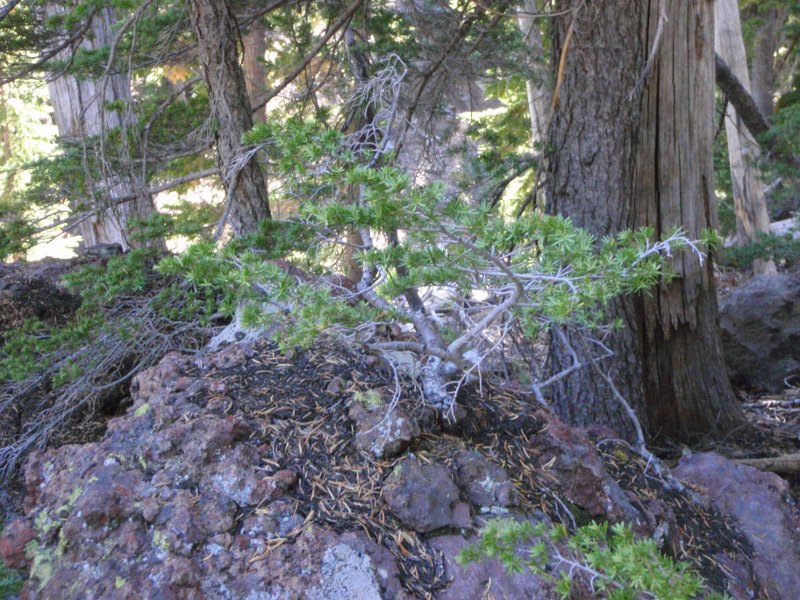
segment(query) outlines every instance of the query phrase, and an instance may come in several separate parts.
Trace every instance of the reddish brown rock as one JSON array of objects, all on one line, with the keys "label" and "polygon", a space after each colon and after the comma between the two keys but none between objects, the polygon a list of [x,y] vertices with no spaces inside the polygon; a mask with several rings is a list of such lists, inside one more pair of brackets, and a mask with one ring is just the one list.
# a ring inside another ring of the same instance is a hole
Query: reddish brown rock
[{"label": "reddish brown rock", "polygon": [[764,587],[770,598],[794,599],[800,597],[800,512],[788,499],[788,484],[777,475],[739,464],[714,453],[702,453],[682,457],[677,467],[673,469],[674,475],[701,487],[719,511],[734,518],[754,549],[753,568],[760,582]]},{"label": "reddish brown rock", "polygon": [[612,523],[629,522],[637,526],[642,524],[642,517],[638,510],[633,506],[622,488],[609,476],[597,451],[584,430],[568,426],[553,416],[541,412],[537,414],[548,425],[530,440],[536,454],[536,464],[548,476],[549,486],[558,496],[568,501],[587,513],[591,518],[607,520]]},{"label": "reddish brown rock", "polygon": [[308,523],[295,502],[282,500],[300,483],[297,469],[264,467],[273,440],[261,437],[251,421],[229,412],[234,401],[212,402],[212,394],[228,390],[227,385],[212,385],[202,377],[205,370],[216,373],[242,362],[249,351],[229,347],[225,351],[193,361],[176,354],[167,355],[160,365],[139,375],[134,392],[135,402],[128,414],[111,422],[100,442],[33,453],[25,468],[26,508],[30,519],[9,527],[2,542],[11,565],[33,565],[23,593],[31,600],[83,600],[87,598],[219,598],[276,597],[341,600],[361,598],[405,598],[394,559],[387,549],[368,540],[362,533],[335,533],[317,523]]},{"label": "reddish brown rock", "polygon": [[460,501],[459,491],[446,467],[438,464],[421,465],[414,457],[408,457],[398,464],[384,483],[382,490],[382,498],[394,515],[410,528],[423,533],[430,532],[443,527],[470,527],[470,513],[468,505]]},{"label": "reddish brown rock", "polygon": [[37,534],[27,519],[17,518],[6,526],[0,539],[0,556],[7,566],[14,569],[23,569],[29,566],[30,561],[26,554],[26,545],[34,539]]},{"label": "reddish brown rock", "polygon": [[455,459],[458,486],[470,502],[477,506],[497,506],[506,507],[513,503],[514,487],[506,471],[476,451],[464,451],[459,453]]}]

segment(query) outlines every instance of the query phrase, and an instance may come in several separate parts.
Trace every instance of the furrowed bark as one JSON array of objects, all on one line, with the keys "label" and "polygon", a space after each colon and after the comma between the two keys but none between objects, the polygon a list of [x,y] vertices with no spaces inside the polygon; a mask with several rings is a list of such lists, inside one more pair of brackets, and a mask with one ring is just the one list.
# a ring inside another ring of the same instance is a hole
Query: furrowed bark
[{"label": "furrowed bark", "polygon": [[237,26],[229,1],[219,2],[212,0],[190,0],[193,28],[198,44],[198,50],[210,98],[212,113],[215,122],[214,133],[217,150],[217,160],[225,189],[228,204],[226,213],[235,236],[255,231],[260,220],[270,218],[266,187],[261,170],[253,155],[245,161],[241,138],[253,125],[251,106],[247,96],[244,74],[240,65],[237,49]]},{"label": "furrowed bark", "polygon": [[[654,229],[656,237],[665,238],[673,227],[682,227],[689,239],[698,239],[703,229],[716,225],[712,165],[714,56],[713,47],[713,5],[705,0],[593,1],[570,0],[559,3],[558,10],[576,9],[570,16],[555,19],[553,47],[559,50],[570,28],[575,32],[566,57],[555,57],[565,66],[551,138],[553,152],[549,167],[551,186],[549,211],[566,215],[598,237],[646,225]],[[721,356],[717,308],[711,260],[701,264],[690,252],[680,252],[670,262],[678,276],[644,296],[617,300],[608,307],[608,316],[622,320],[624,328],[603,341],[616,355],[598,364],[639,417],[645,434],[685,438],[697,435],[721,435],[745,424],[734,397]],[[635,441],[635,432],[605,379],[587,366],[560,380],[554,387],[553,407],[566,419],[576,425],[606,424]],[[551,368],[555,372],[572,367],[571,346],[596,356],[596,346],[569,330],[566,344],[554,336],[551,346]],[[642,86],[638,83],[651,55],[655,61]]]}]

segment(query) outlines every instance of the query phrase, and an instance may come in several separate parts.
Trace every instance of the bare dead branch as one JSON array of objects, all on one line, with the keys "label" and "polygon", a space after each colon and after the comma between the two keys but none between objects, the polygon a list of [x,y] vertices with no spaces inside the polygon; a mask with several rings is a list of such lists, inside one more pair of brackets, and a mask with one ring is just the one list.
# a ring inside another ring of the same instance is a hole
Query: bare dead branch
[{"label": "bare dead branch", "polygon": [[715,54],[716,66],[716,81],[717,85],[735,109],[744,124],[754,137],[761,140],[762,147],[768,152],[777,158],[784,160],[796,167],[800,167],[800,158],[782,149],[780,141],[774,138],[765,139],[764,135],[771,131],[771,124],[760,111],[751,95],[741,82],[731,70],[719,54]]}]

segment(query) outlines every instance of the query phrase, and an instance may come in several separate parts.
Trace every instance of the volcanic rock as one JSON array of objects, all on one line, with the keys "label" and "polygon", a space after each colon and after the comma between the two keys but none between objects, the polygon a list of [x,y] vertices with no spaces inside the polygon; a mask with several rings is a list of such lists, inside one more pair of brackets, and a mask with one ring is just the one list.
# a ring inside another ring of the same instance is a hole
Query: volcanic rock
[{"label": "volcanic rock", "polygon": [[720,303],[720,323],[724,356],[734,384],[756,391],[778,392],[784,388],[787,379],[800,375],[800,274],[789,275],[758,275],[737,288]]},{"label": "volcanic rock", "polygon": [[754,549],[753,564],[754,571],[771,598],[800,598],[800,546],[797,541],[800,530],[800,511],[788,501],[788,484],[776,474],[759,471],[752,467],[738,464],[715,453],[701,453],[683,457],[673,471],[675,475],[701,487],[711,501],[722,513],[733,516]]},{"label": "volcanic rock", "polygon": [[448,469],[440,464],[421,464],[415,457],[408,457],[396,465],[384,484],[382,490],[382,497],[393,514],[411,529],[424,533],[445,527],[455,527],[464,528],[470,526],[470,510],[468,505],[460,501],[458,488],[455,484]]},{"label": "volcanic rock", "polygon": [[476,451],[463,450],[455,458],[458,485],[468,500],[473,504],[479,507],[483,506],[488,507],[495,506],[506,507],[513,503],[514,487],[506,471]]},{"label": "volcanic rock", "polygon": [[358,448],[369,452],[377,459],[395,457],[408,447],[410,443],[420,435],[420,428],[416,421],[403,409],[396,406],[391,408],[375,391],[375,396],[381,400],[371,403],[358,400],[353,400],[349,410],[349,417],[356,422],[356,430],[355,443]]}]

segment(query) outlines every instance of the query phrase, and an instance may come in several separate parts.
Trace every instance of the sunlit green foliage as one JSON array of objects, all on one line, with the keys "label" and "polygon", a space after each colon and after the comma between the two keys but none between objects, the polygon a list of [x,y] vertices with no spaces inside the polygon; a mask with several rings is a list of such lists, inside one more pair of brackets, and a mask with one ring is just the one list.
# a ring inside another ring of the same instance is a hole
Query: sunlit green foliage
[{"label": "sunlit green foliage", "polygon": [[549,526],[542,522],[520,521],[509,519],[497,519],[487,523],[477,542],[461,551],[456,560],[464,566],[476,561],[497,559],[508,572],[517,573],[527,569],[556,583],[556,590],[562,598],[569,598],[574,579],[580,577],[598,597],[616,600],[634,600],[645,597],[667,600],[690,600],[700,597],[708,599],[722,598],[721,594],[704,591],[704,582],[687,563],[676,562],[661,553],[652,539],[644,538],[636,539],[628,525],[616,524],[609,528],[607,523],[592,523],[579,528],[574,534],[569,534],[563,525]]},{"label": "sunlit green foliage", "polygon": [[[386,280],[375,289],[387,298],[394,298],[411,286],[453,286],[459,289],[509,286],[516,275],[524,279],[537,272],[550,282],[538,286],[526,308],[532,308],[545,320],[559,322],[571,317],[587,324],[593,322],[596,307],[621,293],[642,291],[652,286],[665,274],[662,256],[657,252],[641,257],[650,242],[652,231],[626,232],[599,242],[564,218],[533,213],[508,221],[487,205],[473,205],[459,198],[444,198],[441,185],[413,186],[407,174],[393,167],[367,168],[344,144],[342,134],[306,120],[259,124],[248,138],[248,142],[263,144],[271,159],[286,173],[287,183],[282,193],[300,202],[300,217],[309,230],[316,231],[321,245],[325,238],[340,239],[345,231],[366,228],[388,237],[396,230],[404,231],[403,239],[387,246],[364,249],[357,254],[364,268],[386,273]],[[355,203],[344,203],[339,198],[346,185],[359,188],[360,200]],[[496,264],[502,258],[507,274]]]},{"label": "sunlit green foliage", "polygon": [[747,269],[754,259],[771,259],[780,267],[790,269],[800,264],[800,240],[794,238],[792,234],[779,235],[771,234],[758,234],[756,241],[744,246],[733,246],[725,248],[720,257],[721,264],[738,269]]}]

